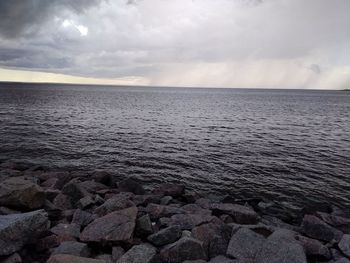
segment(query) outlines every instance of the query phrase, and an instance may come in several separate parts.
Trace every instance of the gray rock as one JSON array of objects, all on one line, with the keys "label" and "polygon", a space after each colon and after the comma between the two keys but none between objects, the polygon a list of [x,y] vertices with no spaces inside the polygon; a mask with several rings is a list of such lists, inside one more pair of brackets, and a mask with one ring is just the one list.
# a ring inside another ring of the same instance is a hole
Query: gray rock
[{"label": "gray rock", "polygon": [[125,252],[123,248],[121,247],[113,247],[112,250],[112,261],[115,262],[125,254]]},{"label": "gray rock", "polygon": [[23,262],[21,256],[17,253],[15,253],[3,259],[0,259],[0,263],[21,263]]},{"label": "gray rock", "polygon": [[330,225],[347,234],[350,234],[350,219],[348,218],[343,217],[330,214],[322,212],[317,212],[316,215],[318,217],[323,221]]},{"label": "gray rock", "polygon": [[177,214],[172,216],[171,215],[171,219],[168,223],[168,225],[175,225],[179,226],[183,230],[190,230],[194,228],[196,226],[200,225],[204,223],[208,223],[219,219],[213,216],[197,214]]},{"label": "gray rock", "polygon": [[75,178],[71,180],[66,184],[64,186],[62,189],[62,193],[68,196],[72,204],[75,205],[77,204],[79,200],[85,197],[91,195],[81,186],[80,185],[80,181],[77,179]]},{"label": "gray rock", "polygon": [[0,216],[0,256],[5,255],[9,255],[21,249],[25,245],[33,242],[37,238],[44,232],[48,230],[50,224],[48,220],[48,214],[43,210],[39,210],[27,213]]},{"label": "gray rock", "polygon": [[103,216],[109,213],[127,208],[135,206],[135,204],[130,200],[131,196],[131,194],[127,193],[121,193],[109,199],[103,204],[95,209],[94,213],[100,215],[98,216]]},{"label": "gray rock", "polygon": [[134,246],[130,249],[119,259],[118,259],[117,263],[150,263],[156,254],[156,248],[152,246],[149,244],[139,244],[141,245],[136,245]]},{"label": "gray rock", "polygon": [[135,179],[129,178],[126,179],[118,183],[118,187],[121,191],[126,192],[130,192],[139,195],[144,195],[145,193],[145,191],[142,185],[138,183]]},{"label": "gray rock", "polygon": [[79,209],[85,209],[95,204],[95,200],[90,196],[86,196],[82,198],[78,201],[77,205]]},{"label": "gray rock", "polygon": [[83,227],[87,226],[90,223],[95,219],[93,215],[91,213],[78,209],[76,209],[73,215],[72,222],[70,223],[75,224],[76,224]]},{"label": "gray rock", "polygon": [[181,207],[181,208],[187,212],[187,213],[192,214],[211,215],[212,213],[213,212],[209,209],[204,209],[200,206],[196,204],[188,204]]},{"label": "gray rock", "polygon": [[182,238],[174,243],[167,246],[161,250],[160,255],[163,261],[170,263],[181,263],[187,260],[199,260],[197,259],[207,260],[207,256],[203,247],[202,243],[198,240],[191,238]]},{"label": "gray rock", "polygon": [[65,241],[67,242],[63,242],[56,248],[55,248],[52,254],[52,255],[61,254],[66,254],[84,257],[89,257],[90,255],[90,251],[87,245],[88,244],[72,241]]},{"label": "gray rock", "polygon": [[174,199],[170,196],[165,196],[161,198],[160,203],[162,205],[167,205]]},{"label": "gray rock", "polygon": [[227,258],[227,257],[221,255],[216,257],[215,257],[210,260],[209,263],[235,263],[235,260]]},{"label": "gray rock", "polygon": [[61,237],[65,240],[72,240],[72,238],[79,238],[80,234],[80,226],[76,224],[65,224],[61,223],[50,229],[50,232],[57,235],[57,236]]},{"label": "gray rock", "polygon": [[274,232],[265,242],[259,252],[257,253],[255,261],[257,263],[279,263],[284,262],[303,263],[307,263],[306,256],[303,248],[294,238],[294,233],[288,230],[280,229]]},{"label": "gray rock", "polygon": [[153,228],[152,223],[148,214],[145,215],[137,219],[136,224],[136,233],[140,236],[147,236],[154,233],[154,232]]},{"label": "gray rock", "polygon": [[135,226],[135,223],[138,210],[136,207],[132,207],[126,209],[114,212],[106,215],[106,216],[96,219],[85,228],[80,236],[80,239],[85,242],[89,242],[114,241],[128,241],[132,239]]},{"label": "gray rock", "polygon": [[107,263],[103,260],[95,259],[93,259],[82,257],[72,255],[62,254],[58,254],[56,255],[52,255],[48,260],[46,263]]},{"label": "gray rock", "polygon": [[256,255],[260,250],[265,242],[265,238],[262,236],[256,233],[251,230],[245,228],[241,228],[233,235],[229,243],[226,254],[230,256],[239,259],[255,260],[254,259]]},{"label": "gray rock", "polygon": [[330,259],[331,257],[329,249],[319,241],[314,239],[309,238],[299,235],[297,235],[296,238],[302,245],[303,246],[306,253],[306,255],[310,256],[317,257],[325,259]]},{"label": "gray rock", "polygon": [[146,208],[146,212],[150,214],[151,219],[158,219],[164,217],[169,217],[176,214],[183,214],[187,212],[183,210],[183,209],[171,206],[160,205],[156,204],[149,204]]},{"label": "gray rock", "polygon": [[164,196],[179,197],[183,195],[185,190],[185,186],[184,185],[176,184],[163,184],[161,185],[160,185],[156,188],[153,191],[153,193],[159,194]]},{"label": "gray rock", "polygon": [[345,234],[340,241],[338,245],[338,246],[343,253],[348,257],[350,257],[350,236],[349,234]]},{"label": "gray rock", "polygon": [[66,210],[72,209],[72,205],[71,200],[67,195],[60,193],[54,198],[53,203],[55,206],[57,208],[63,211]]},{"label": "gray rock", "polygon": [[305,215],[302,222],[301,228],[303,233],[308,236],[315,239],[326,241],[330,241],[334,240],[339,242],[342,236],[342,232],[330,226],[323,221],[317,217],[312,215]]},{"label": "gray rock", "polygon": [[172,243],[179,239],[180,238],[182,234],[181,229],[179,226],[171,226],[157,232],[152,235],[150,235],[147,240],[156,246],[161,246]]},{"label": "gray rock", "polygon": [[114,263],[111,255],[109,254],[102,254],[97,256],[96,255],[95,259],[104,260],[105,262],[106,263]]},{"label": "gray rock", "polygon": [[45,192],[41,187],[34,183],[28,180],[25,180],[19,177],[14,177],[4,180],[0,185],[0,205],[21,209],[26,209],[31,210],[39,208],[43,206],[45,202]]},{"label": "gray rock", "polygon": [[210,205],[210,208],[214,211],[214,215],[218,213],[223,214],[227,214],[231,216],[234,221],[235,222],[241,224],[255,224],[258,220],[258,216],[256,212],[252,209],[248,207],[236,204],[224,203],[215,203]]},{"label": "gray rock", "polygon": [[182,263],[204,263],[208,262],[204,260],[199,259],[201,260],[187,260]]}]

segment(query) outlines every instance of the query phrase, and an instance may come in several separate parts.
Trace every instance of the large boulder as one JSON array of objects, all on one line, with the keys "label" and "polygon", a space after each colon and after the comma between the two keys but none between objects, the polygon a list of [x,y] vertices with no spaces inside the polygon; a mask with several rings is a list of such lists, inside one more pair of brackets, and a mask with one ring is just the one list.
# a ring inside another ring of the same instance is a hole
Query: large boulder
[{"label": "large boulder", "polygon": [[149,236],[148,239],[151,243],[157,246],[161,246],[172,243],[179,239],[180,238],[182,234],[181,229],[179,226],[171,226],[157,232],[152,235]]},{"label": "large boulder", "polygon": [[109,199],[103,204],[95,209],[94,213],[100,215],[98,216],[103,216],[109,213],[131,207],[136,205],[130,200],[131,196],[129,193],[120,193]]},{"label": "large boulder", "polygon": [[152,223],[148,214],[145,215],[140,217],[139,217],[136,222],[136,231],[135,231],[138,236],[146,236],[150,235],[154,233],[154,229],[153,228]]},{"label": "large boulder", "polygon": [[258,216],[256,212],[252,209],[246,206],[238,205],[239,204],[223,203],[214,203],[210,205],[211,210],[213,210],[214,215],[219,214],[227,214],[231,216],[234,221],[235,222],[241,224],[253,224],[257,223],[258,219]]},{"label": "large boulder", "polygon": [[73,205],[76,205],[80,199],[90,195],[87,190],[80,185],[80,181],[77,179],[75,178],[71,180],[66,184],[64,185],[62,189],[62,193],[69,197],[70,200]]},{"label": "large boulder", "polygon": [[20,214],[14,214],[10,215],[0,216],[0,256],[4,255],[8,255],[21,249],[26,244],[34,242],[41,234],[49,229],[49,224],[48,217],[47,213],[43,210],[39,210],[31,212]]},{"label": "large boulder", "polygon": [[62,254],[58,254],[50,257],[46,263],[105,263],[105,260],[94,259],[76,256],[72,255]]},{"label": "large boulder", "polygon": [[80,226],[76,224],[72,223],[73,224],[65,224],[61,223],[57,225],[50,229],[50,232],[57,235],[62,241],[73,241],[80,236]]},{"label": "large boulder", "polygon": [[207,260],[207,256],[203,247],[203,243],[198,240],[192,238],[184,237],[174,243],[167,246],[161,250],[160,254],[163,261],[169,263],[181,263],[187,260],[196,260],[200,259]]},{"label": "large boulder", "polygon": [[7,179],[0,184],[0,205],[17,208],[20,209],[31,210],[39,208],[43,206],[45,202],[45,193],[43,189],[36,184],[28,180],[17,177]]},{"label": "large boulder", "polygon": [[350,219],[348,218],[343,217],[330,214],[322,212],[317,212],[316,215],[318,217],[325,222],[330,225],[347,234],[350,234]]},{"label": "large boulder", "polygon": [[340,249],[346,256],[350,258],[350,235],[348,234],[344,234],[338,245]]},{"label": "large boulder", "polygon": [[303,246],[307,256],[319,258],[324,259],[330,259],[331,256],[330,253],[329,249],[319,241],[314,239],[309,238],[299,235],[297,235],[296,238],[302,245]]},{"label": "large boulder", "polygon": [[284,262],[303,263],[307,263],[306,256],[302,245],[297,242],[294,237],[294,233],[288,230],[278,229],[272,235],[268,237],[266,241],[258,252],[254,262],[259,263],[277,263]]},{"label": "large boulder", "polygon": [[126,252],[122,257],[117,260],[117,263],[151,263],[156,254],[156,248],[149,244],[139,244],[141,245],[136,245]]},{"label": "large boulder", "polygon": [[115,241],[128,241],[132,239],[138,210],[136,207],[133,207],[114,212],[106,215],[106,216],[96,219],[85,228],[80,236],[80,240],[87,242]]},{"label": "large boulder", "polygon": [[242,259],[249,260],[253,261],[256,255],[260,250],[265,242],[265,238],[262,236],[246,228],[241,228],[233,235],[229,243],[226,254],[231,257],[238,259]]},{"label": "large boulder", "polygon": [[312,215],[305,215],[302,222],[301,228],[303,233],[308,236],[315,239],[326,241],[330,241],[334,240],[338,242],[341,238],[343,234],[342,232],[332,227],[317,217]]}]

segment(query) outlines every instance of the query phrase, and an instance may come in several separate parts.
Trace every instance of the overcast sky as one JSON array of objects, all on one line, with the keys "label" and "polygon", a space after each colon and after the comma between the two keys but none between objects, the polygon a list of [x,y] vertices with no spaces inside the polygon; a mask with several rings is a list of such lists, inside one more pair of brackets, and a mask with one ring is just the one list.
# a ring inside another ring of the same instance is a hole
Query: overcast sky
[{"label": "overcast sky", "polygon": [[350,0],[344,0],[83,0],[0,0],[0,80],[43,81],[87,83],[102,83],[178,86],[231,87],[296,88],[339,89],[350,88]]}]

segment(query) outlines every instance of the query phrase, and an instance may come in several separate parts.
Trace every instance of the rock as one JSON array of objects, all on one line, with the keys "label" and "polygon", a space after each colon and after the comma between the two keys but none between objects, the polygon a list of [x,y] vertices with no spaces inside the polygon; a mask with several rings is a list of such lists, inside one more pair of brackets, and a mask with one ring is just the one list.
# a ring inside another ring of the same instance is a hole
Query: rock
[{"label": "rock", "polygon": [[329,249],[319,241],[314,239],[309,238],[299,235],[297,235],[296,238],[302,245],[304,248],[305,252],[307,256],[315,257],[325,259],[330,259],[331,257]]},{"label": "rock", "polygon": [[113,263],[112,256],[109,254],[103,254],[96,256],[95,259],[104,260],[105,263]]},{"label": "rock", "polygon": [[165,196],[161,198],[160,203],[162,205],[167,205],[174,199],[170,196]]},{"label": "rock", "polygon": [[220,255],[216,257],[211,259],[209,262],[210,263],[235,263],[235,260],[233,260],[221,255]]},{"label": "rock", "polygon": [[200,206],[196,204],[188,204],[181,207],[181,208],[187,212],[187,213],[194,214],[209,215],[209,217],[212,213],[212,211],[208,209],[204,209]]},{"label": "rock", "polygon": [[61,223],[50,229],[50,232],[59,236],[60,240],[63,241],[74,241],[75,238],[79,238],[80,234],[80,226],[76,224],[65,224]]},{"label": "rock", "polygon": [[64,211],[64,210],[68,210],[72,208],[72,204],[70,198],[68,196],[61,193],[54,198],[53,203],[57,208]]},{"label": "rock", "polygon": [[15,210],[7,208],[8,207],[0,207],[0,215],[5,215],[14,214],[18,214],[21,212],[16,210]]},{"label": "rock", "polygon": [[61,193],[59,190],[55,189],[45,189],[44,192],[45,190],[46,199],[50,201],[51,202],[53,202],[56,197]]},{"label": "rock", "polygon": [[255,263],[277,263],[284,262],[303,263],[307,262],[305,253],[303,248],[294,238],[294,233],[288,230],[280,229],[274,232],[271,236],[269,236],[256,256]]},{"label": "rock", "polygon": [[145,193],[145,191],[141,184],[140,184],[135,180],[131,178],[128,178],[118,183],[118,187],[121,191],[126,192],[131,192],[138,195],[144,195]]},{"label": "rock", "polygon": [[50,178],[48,179],[39,185],[42,185],[40,186],[46,188],[50,188],[52,189],[56,187],[54,186],[58,183],[59,179],[57,178]]},{"label": "rock", "polygon": [[82,198],[78,201],[77,206],[79,206],[77,207],[81,209],[85,209],[89,207],[90,207],[95,204],[95,200],[90,196],[86,196]]},{"label": "rock", "polygon": [[3,259],[0,259],[0,263],[21,263],[23,262],[21,256],[17,253],[15,253]]},{"label": "rock", "polygon": [[138,235],[139,236],[147,236],[154,233],[154,232],[153,228],[152,223],[148,214],[145,215],[137,219],[136,224],[136,232]]},{"label": "rock", "polygon": [[171,226],[166,228],[165,228],[154,234],[149,236],[148,239],[149,243],[150,242],[156,246],[161,246],[172,243],[179,239],[180,238],[182,234],[181,229],[179,226]]},{"label": "rock", "polygon": [[118,259],[117,263],[151,263],[153,258],[156,254],[156,249],[152,246],[148,244],[139,244],[141,245],[136,245],[126,252],[122,257]]},{"label": "rock", "polygon": [[57,236],[53,234],[54,235],[47,236],[38,240],[36,243],[36,250],[40,252],[45,250],[53,248],[59,246],[60,243]]},{"label": "rock", "polygon": [[159,204],[161,199],[161,197],[160,195],[148,194],[150,195],[146,194],[148,195],[134,195],[131,199],[131,200],[136,206],[140,206],[140,205],[144,206],[149,204],[150,203]]},{"label": "rock", "polygon": [[125,252],[123,248],[121,247],[113,247],[112,250],[112,261],[115,262],[125,254]]},{"label": "rock", "polygon": [[204,223],[208,223],[213,221],[218,220],[216,217],[208,215],[192,214],[177,214],[172,216],[170,222],[169,220],[168,225],[175,225],[179,226],[183,230],[190,230],[194,228],[196,226]]},{"label": "rock", "polygon": [[54,255],[50,257],[46,263],[106,263],[104,260],[94,259],[87,258],[64,254],[57,254],[59,255]]},{"label": "rock", "polygon": [[350,257],[350,235],[348,234],[344,234],[338,245],[339,249],[348,257]]},{"label": "rock", "polygon": [[204,260],[199,259],[201,260],[187,260],[182,263],[204,263],[208,262]]},{"label": "rock", "polygon": [[158,219],[162,217],[169,217],[175,214],[183,214],[187,212],[183,210],[183,209],[175,207],[162,205],[154,204],[149,204],[146,208],[146,212],[149,213],[151,219]]},{"label": "rock", "polygon": [[90,223],[95,219],[96,219],[92,214],[82,210],[78,209],[76,209],[73,215],[72,222],[70,223],[76,224],[83,227],[87,226]]},{"label": "rock", "polygon": [[262,236],[256,233],[251,230],[245,228],[241,228],[233,235],[229,243],[226,254],[237,259],[242,259],[249,260],[253,261],[257,253],[262,247],[265,242],[265,238]]},{"label": "rock", "polygon": [[190,260],[196,260],[200,259],[207,260],[207,256],[203,247],[202,242],[192,238],[181,238],[181,239],[174,243],[169,245],[162,249],[160,253],[162,260],[168,263],[182,263],[183,261]]},{"label": "rock", "polygon": [[103,204],[95,209],[94,213],[100,215],[98,216],[103,216],[109,213],[127,208],[131,207],[136,205],[131,201],[130,202],[131,195],[127,193],[121,193],[108,200]]},{"label": "rock", "polygon": [[296,226],[286,223],[280,219],[272,216],[266,215],[262,216],[262,217],[260,222],[263,224],[275,227],[280,228],[291,230],[296,232],[300,232],[300,228]]},{"label": "rock", "polygon": [[210,258],[222,254],[226,254],[228,244],[230,240],[231,236],[232,228],[224,224],[218,224],[210,223],[208,224],[204,224],[196,227],[192,229],[192,237],[203,242],[203,247],[207,252]]},{"label": "rock", "polygon": [[112,186],[113,182],[113,176],[109,173],[105,171],[94,171],[91,176],[95,181],[103,184],[107,186]]},{"label": "rock", "polygon": [[94,181],[89,180],[91,181],[84,181],[80,183],[79,182],[79,186],[86,190],[89,194],[96,193],[99,191],[104,190],[109,188],[105,185]]},{"label": "rock", "polygon": [[252,209],[248,207],[240,205],[227,203],[215,203],[210,205],[210,207],[213,211],[214,215],[221,214],[227,214],[231,216],[234,221],[235,222],[241,224],[253,224],[257,223],[258,219],[258,216],[256,212]]},{"label": "rock", "polygon": [[113,212],[95,220],[86,227],[81,234],[80,239],[85,242],[118,241],[128,241],[132,239],[135,226],[135,223],[138,210],[136,207],[133,207],[118,211]]},{"label": "rock", "polygon": [[183,237],[191,237],[192,235],[191,231],[187,230],[183,230],[181,235],[181,239]]},{"label": "rock", "polygon": [[330,241],[334,240],[339,242],[342,236],[342,232],[330,226],[315,216],[311,215],[305,215],[302,222],[301,228],[303,233],[308,236],[315,239],[326,241]]},{"label": "rock", "polygon": [[35,184],[27,180],[22,179],[17,177],[7,179],[0,184],[0,205],[21,209],[26,209],[31,210],[39,208],[43,206],[45,202],[45,194],[42,188]]},{"label": "rock", "polygon": [[89,257],[90,255],[90,251],[87,245],[88,244],[72,241],[62,242],[53,252],[52,255],[61,254],[66,254],[84,257]]},{"label": "rock", "polygon": [[350,234],[350,219],[348,218],[343,217],[330,214],[322,212],[317,212],[316,215],[318,217],[323,221],[330,225],[347,234]]},{"label": "rock", "polygon": [[20,214],[16,214],[10,215],[0,216],[0,256],[4,255],[8,255],[21,249],[25,244],[31,243],[49,228],[49,224],[48,217],[47,213],[43,210],[39,210],[31,212]]},{"label": "rock", "polygon": [[89,196],[89,193],[80,185],[80,181],[77,179],[75,178],[71,180],[66,184],[64,186],[62,189],[62,193],[68,196],[72,204],[75,205],[77,204],[79,200],[87,196]]},{"label": "rock", "polygon": [[183,195],[185,190],[185,186],[184,185],[176,184],[164,184],[160,185],[156,188],[153,191],[153,193],[159,194],[165,196],[170,196],[175,198]]},{"label": "rock", "polygon": [[335,261],[331,261],[331,263],[350,263],[350,260],[344,257],[341,258]]}]

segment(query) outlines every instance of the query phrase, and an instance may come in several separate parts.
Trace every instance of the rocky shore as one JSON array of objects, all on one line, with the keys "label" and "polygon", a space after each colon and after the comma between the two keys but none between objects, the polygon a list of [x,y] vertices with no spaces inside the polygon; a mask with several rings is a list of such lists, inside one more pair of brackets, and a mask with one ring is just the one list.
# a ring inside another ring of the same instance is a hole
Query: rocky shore
[{"label": "rocky shore", "polygon": [[119,180],[110,173],[103,171],[86,172],[78,171],[52,171],[39,166],[32,166],[18,163],[6,162],[0,164],[0,263],[33,262],[64,263],[109,263],[113,262],[120,263],[201,263],[205,262],[218,263],[281,263],[324,262],[341,263],[350,262],[350,217],[346,212],[335,207],[307,208],[299,212],[283,210],[276,200],[274,202],[256,199],[240,200],[227,197],[219,199],[200,195],[187,189],[183,184],[162,183],[150,190],[132,177]]}]

